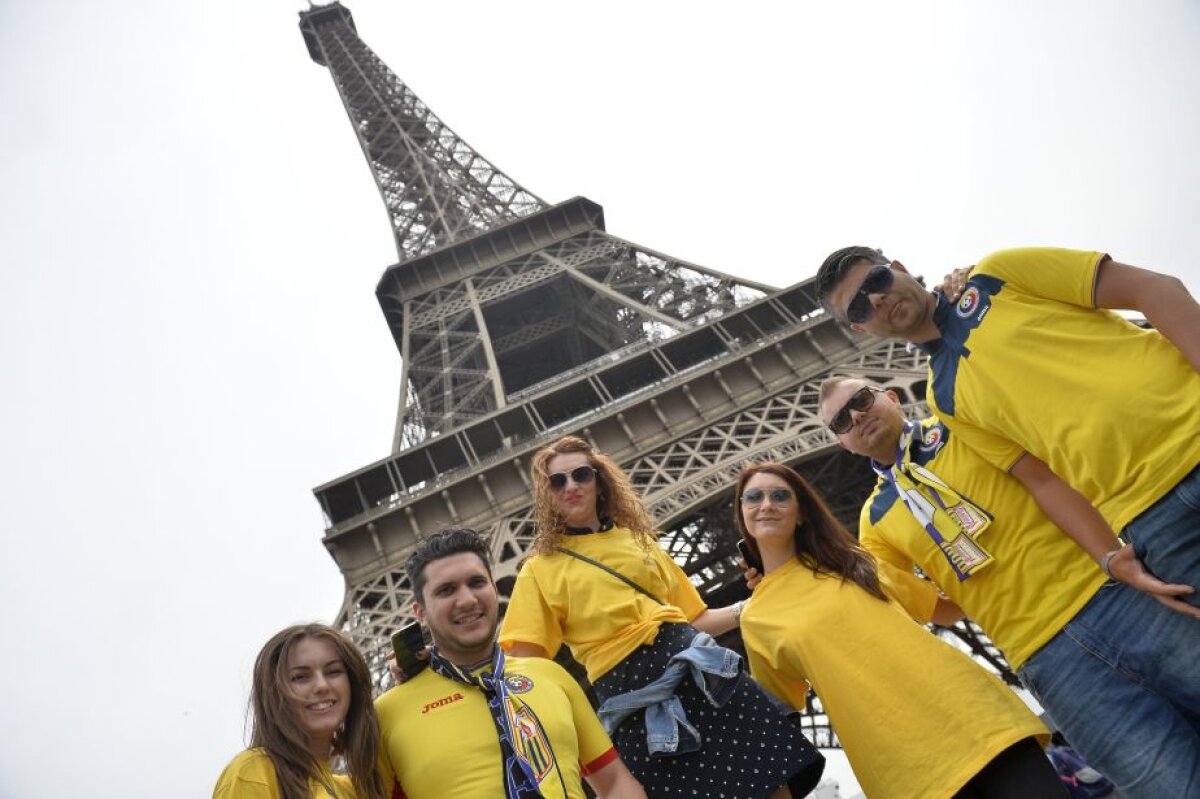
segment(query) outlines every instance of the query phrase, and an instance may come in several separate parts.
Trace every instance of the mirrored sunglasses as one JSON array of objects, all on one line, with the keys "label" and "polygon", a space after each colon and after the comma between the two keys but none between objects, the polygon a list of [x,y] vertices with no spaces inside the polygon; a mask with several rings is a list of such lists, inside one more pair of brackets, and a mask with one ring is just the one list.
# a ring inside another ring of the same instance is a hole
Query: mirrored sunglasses
[{"label": "mirrored sunglasses", "polygon": [[745,490],[741,495],[741,501],[743,505],[752,506],[757,506],[762,504],[765,498],[769,498],[773,505],[783,505],[793,501],[794,495],[791,489],[782,487],[767,489],[754,488]]}]

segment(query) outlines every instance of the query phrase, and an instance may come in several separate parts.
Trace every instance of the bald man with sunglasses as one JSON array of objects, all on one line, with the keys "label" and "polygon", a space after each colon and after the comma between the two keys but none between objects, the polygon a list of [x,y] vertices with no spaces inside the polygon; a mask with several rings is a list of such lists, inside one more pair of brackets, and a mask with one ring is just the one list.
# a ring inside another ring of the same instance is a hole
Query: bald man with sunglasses
[{"label": "bald man with sunglasses", "polygon": [[905,417],[898,394],[854,377],[834,377],[820,386],[820,415],[845,449],[869,458],[879,480],[860,513],[859,534],[862,545],[878,559],[905,570],[917,566],[947,598],[936,607],[957,606],[984,629],[1066,737],[1093,767],[1117,784],[1127,797],[1200,796],[1200,670],[1200,640],[1195,621],[1154,601],[1149,595],[1107,579],[1090,558],[1050,521],[1016,479],[992,467],[935,417],[913,422]]}]

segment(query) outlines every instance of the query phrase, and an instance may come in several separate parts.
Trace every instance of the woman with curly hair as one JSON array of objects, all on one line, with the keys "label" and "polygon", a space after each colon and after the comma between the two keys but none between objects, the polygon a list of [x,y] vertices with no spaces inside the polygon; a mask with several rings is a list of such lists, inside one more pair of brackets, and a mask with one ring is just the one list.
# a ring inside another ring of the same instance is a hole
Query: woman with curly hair
[{"label": "woman with curly hair", "polygon": [[[251,747],[235,757],[221,774],[213,793],[214,799],[383,799],[383,785],[376,771],[379,748],[379,735],[369,670],[361,654],[344,634],[326,624],[291,625],[273,636],[259,653],[254,668],[251,701],[253,721]],[[333,775],[328,761],[336,755],[345,759],[347,775]]]},{"label": "woman with curly hair", "polygon": [[782,463],[765,462],[746,466],[738,478],[734,514],[737,528],[765,575],[746,606],[741,629],[753,673],[770,691],[797,707],[804,707],[810,684],[820,698],[866,795],[874,799],[969,799],[1065,799],[1063,788],[1040,746],[1048,732],[1011,690],[960,652],[929,633],[908,614],[948,624],[963,615],[956,605],[933,592],[914,574],[873,559],[829,511],[825,504],[797,472]]},{"label": "woman with curly hair", "polygon": [[709,609],[680,567],[657,545],[654,525],[625,473],[609,458],[578,437],[567,436],[536,453],[531,466],[537,534],[535,553],[520,570],[499,636],[500,643],[511,655],[552,657],[564,642],[584,668],[602,704],[599,713],[625,763],[651,795],[725,796],[752,799],[805,795],[818,781],[824,761],[785,714],[743,671],[739,655],[716,645],[712,638],[737,626],[743,603]]}]

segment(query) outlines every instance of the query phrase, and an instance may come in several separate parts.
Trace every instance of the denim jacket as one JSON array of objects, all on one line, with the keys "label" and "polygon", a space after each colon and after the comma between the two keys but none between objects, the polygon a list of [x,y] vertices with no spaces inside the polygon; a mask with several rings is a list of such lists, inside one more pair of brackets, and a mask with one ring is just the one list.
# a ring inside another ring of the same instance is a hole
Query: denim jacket
[{"label": "denim jacket", "polygon": [[741,667],[741,657],[737,653],[718,645],[709,634],[701,632],[694,637],[688,647],[672,656],[663,672],[658,678],[641,688],[611,697],[602,704],[597,714],[610,736],[624,720],[639,710],[644,709],[648,753],[657,757],[685,754],[699,750],[702,742],[700,733],[687,719],[681,703],[674,691],[688,673],[709,703],[716,707],[722,706],[733,694]]}]

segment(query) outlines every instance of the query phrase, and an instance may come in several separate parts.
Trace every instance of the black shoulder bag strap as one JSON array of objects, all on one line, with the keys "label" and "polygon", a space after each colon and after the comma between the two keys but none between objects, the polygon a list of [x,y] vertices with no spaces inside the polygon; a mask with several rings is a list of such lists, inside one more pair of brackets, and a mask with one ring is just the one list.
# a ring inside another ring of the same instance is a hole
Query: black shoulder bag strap
[{"label": "black shoulder bag strap", "polygon": [[649,591],[625,576],[606,565],[572,550],[559,546],[558,551],[594,566],[610,574],[641,593],[650,598],[660,605],[665,604]]}]

